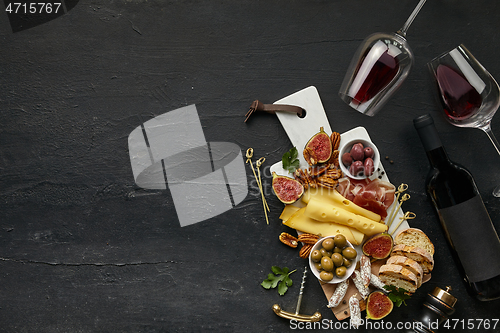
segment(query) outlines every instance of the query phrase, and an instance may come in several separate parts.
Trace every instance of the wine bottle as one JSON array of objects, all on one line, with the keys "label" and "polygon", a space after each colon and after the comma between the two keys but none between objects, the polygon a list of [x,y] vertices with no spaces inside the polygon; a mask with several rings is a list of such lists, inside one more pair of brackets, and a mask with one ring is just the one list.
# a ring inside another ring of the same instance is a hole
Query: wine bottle
[{"label": "wine bottle", "polygon": [[459,271],[464,279],[468,292],[473,296],[482,301],[487,301],[500,298],[500,241],[472,176],[468,170],[450,160],[442,144],[431,116],[427,114],[414,118],[414,125],[422,142],[431,166],[426,182],[427,192],[439,216],[442,228],[450,246]]}]

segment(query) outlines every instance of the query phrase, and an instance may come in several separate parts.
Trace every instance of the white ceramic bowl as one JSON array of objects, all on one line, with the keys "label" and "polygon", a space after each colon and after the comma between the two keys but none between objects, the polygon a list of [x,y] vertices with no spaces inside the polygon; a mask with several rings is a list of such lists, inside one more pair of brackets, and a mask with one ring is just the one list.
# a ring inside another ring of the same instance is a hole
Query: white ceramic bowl
[{"label": "white ceramic bowl", "polygon": [[320,272],[317,270],[311,257],[311,255],[314,250],[318,250],[322,248],[322,241],[328,238],[332,238],[336,235],[324,237],[319,239],[313,247],[309,256],[309,264],[310,268],[313,273],[320,281],[324,283],[335,284],[339,283],[347,279],[351,276],[355,269],[356,265],[360,258],[362,254],[360,250],[355,248],[348,240],[346,246],[354,248],[357,252],[357,257],[351,262],[351,266],[347,270],[346,274],[343,278],[339,278],[334,275],[333,279],[329,281],[325,281],[320,278]]},{"label": "white ceramic bowl", "polygon": [[340,167],[344,174],[353,179],[364,179],[368,177],[364,173],[361,175],[352,175],[349,170],[349,167],[344,165],[342,162],[342,157],[344,153],[349,152],[354,144],[358,143],[362,143],[364,147],[371,147],[374,152],[373,163],[374,161],[374,171],[372,176],[376,174],[380,163],[380,155],[378,150],[376,146],[370,141],[362,139],[354,139],[345,142],[341,142],[339,149],[339,163]]}]

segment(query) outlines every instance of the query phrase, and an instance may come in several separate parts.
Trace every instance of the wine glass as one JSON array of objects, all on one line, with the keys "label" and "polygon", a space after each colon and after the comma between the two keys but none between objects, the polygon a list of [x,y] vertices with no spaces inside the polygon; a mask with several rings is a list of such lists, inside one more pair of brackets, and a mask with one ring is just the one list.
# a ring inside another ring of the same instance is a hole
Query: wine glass
[{"label": "wine glass", "polygon": [[357,50],[349,66],[338,94],[343,101],[358,111],[369,116],[374,116],[402,84],[408,75],[414,60],[413,54],[406,40],[406,34],[409,27],[426,1],[421,0],[418,4],[401,29],[394,33],[376,33],[369,36],[365,39]]},{"label": "wine glass", "polygon": [[[483,130],[488,136],[498,153],[500,154],[500,146],[491,129],[491,121],[500,105],[500,89],[496,81],[491,75],[477,60],[463,44],[437,57],[427,64],[437,85],[439,96],[447,121],[456,126],[463,127],[477,128]],[[493,192],[494,197],[500,197],[500,185]]]}]

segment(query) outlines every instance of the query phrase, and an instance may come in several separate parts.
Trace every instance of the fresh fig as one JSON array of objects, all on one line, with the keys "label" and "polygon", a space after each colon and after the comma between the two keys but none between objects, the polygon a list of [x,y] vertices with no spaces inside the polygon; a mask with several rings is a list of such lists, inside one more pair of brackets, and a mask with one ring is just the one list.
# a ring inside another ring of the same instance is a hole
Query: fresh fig
[{"label": "fresh fig", "polygon": [[385,317],[392,311],[393,307],[393,303],[387,295],[380,291],[373,291],[368,297],[366,302],[366,306],[367,318],[374,320],[379,320]]},{"label": "fresh fig", "polygon": [[278,175],[273,171],[272,176],[273,176],[272,185],[274,192],[280,201],[286,204],[290,204],[293,203],[301,197],[304,192],[304,188],[302,184],[296,180],[292,178]]},{"label": "fresh fig", "polygon": [[371,257],[375,259],[384,259],[388,257],[391,253],[393,246],[393,239],[391,235],[387,233],[382,233],[373,236],[366,241],[365,242],[362,247],[362,250],[364,254]]},{"label": "fresh fig", "polygon": [[[307,151],[311,152],[314,157],[314,162],[309,164],[316,164],[323,163],[327,162],[330,158],[333,151],[332,143],[328,134],[324,131],[323,127],[320,127],[320,131],[310,138],[305,147],[304,151],[307,152]],[[304,158],[307,160],[309,158]]]}]

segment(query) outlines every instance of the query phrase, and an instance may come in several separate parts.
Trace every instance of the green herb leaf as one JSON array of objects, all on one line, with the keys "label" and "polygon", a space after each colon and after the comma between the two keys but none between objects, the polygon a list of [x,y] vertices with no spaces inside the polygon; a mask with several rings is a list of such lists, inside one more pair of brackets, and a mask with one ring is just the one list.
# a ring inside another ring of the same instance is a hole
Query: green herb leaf
[{"label": "green herb leaf", "polygon": [[288,286],[283,281],[279,283],[278,288],[278,292],[282,297],[285,294],[288,289]]},{"label": "green herb leaf", "polygon": [[272,266],[272,268],[271,269],[273,273],[279,275],[283,274],[283,272],[281,268],[277,266]]},{"label": "green herb leaf", "polygon": [[403,304],[406,306],[407,305],[405,301],[407,299],[411,298],[411,296],[408,291],[403,288],[399,288],[392,285],[387,285],[383,287],[390,292],[388,296],[398,308],[399,307]]},{"label": "green herb leaf", "polygon": [[281,268],[277,266],[272,266],[271,271],[272,269],[273,273],[269,273],[266,280],[261,283],[261,286],[266,289],[269,289],[278,287],[278,292],[280,295],[284,295],[288,289],[293,283],[289,275],[296,271],[295,270],[290,272],[287,267]]},{"label": "green herb leaf", "polygon": [[267,280],[264,280],[261,284],[261,286],[265,288],[266,289],[270,289],[271,287],[272,282],[266,279]]},{"label": "green herb leaf", "polygon": [[299,168],[298,152],[296,148],[297,147],[292,147],[291,149],[282,156],[282,164],[283,168],[291,173],[295,172],[295,170]]}]

